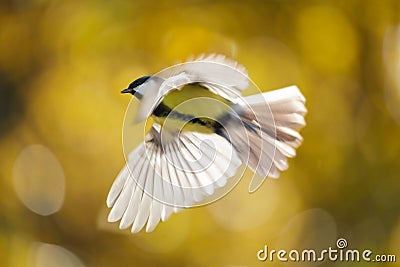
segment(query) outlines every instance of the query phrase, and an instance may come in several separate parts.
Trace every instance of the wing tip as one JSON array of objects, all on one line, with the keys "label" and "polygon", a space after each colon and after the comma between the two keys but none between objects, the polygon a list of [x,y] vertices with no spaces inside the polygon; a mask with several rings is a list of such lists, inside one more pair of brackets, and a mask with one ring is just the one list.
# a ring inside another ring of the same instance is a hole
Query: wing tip
[{"label": "wing tip", "polygon": [[113,210],[112,209],[108,216],[107,221],[111,223],[117,222],[120,218],[114,214]]}]

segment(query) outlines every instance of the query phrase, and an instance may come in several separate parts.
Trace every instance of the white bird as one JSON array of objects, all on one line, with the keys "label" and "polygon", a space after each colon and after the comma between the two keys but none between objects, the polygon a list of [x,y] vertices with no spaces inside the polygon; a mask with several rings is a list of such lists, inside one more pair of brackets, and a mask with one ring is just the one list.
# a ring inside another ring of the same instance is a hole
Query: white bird
[{"label": "white bird", "polygon": [[253,178],[249,188],[250,193],[255,191],[267,177],[278,178],[281,171],[288,169],[287,159],[296,156],[295,149],[302,143],[302,137],[298,132],[305,124],[304,116],[307,111],[304,105],[305,99],[297,87],[293,86],[264,93],[243,97],[240,93],[249,86],[250,79],[244,67],[236,62],[221,55],[212,54],[207,56],[203,55],[193,60],[173,66],[154,75],[141,77],[130,84],[122,93],[130,93],[140,99],[139,110],[135,121],[142,121],[151,116],[155,122],[142,143],[130,153],[125,166],[114,181],[107,198],[107,206],[112,208],[108,217],[109,222],[120,221],[120,229],[131,227],[132,232],[137,232],[146,226],[146,232],[152,232],[160,221],[164,221],[173,213],[198,204],[206,197],[214,196],[216,189],[225,186],[229,178],[233,177],[243,163],[261,178]]}]

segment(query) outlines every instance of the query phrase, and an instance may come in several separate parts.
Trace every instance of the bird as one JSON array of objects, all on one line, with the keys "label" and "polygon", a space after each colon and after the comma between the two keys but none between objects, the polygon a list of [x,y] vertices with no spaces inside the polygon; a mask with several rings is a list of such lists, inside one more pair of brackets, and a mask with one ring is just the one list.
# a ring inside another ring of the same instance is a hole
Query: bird
[{"label": "bird", "polygon": [[240,166],[245,165],[255,173],[254,177],[249,186],[249,192],[255,192],[267,177],[278,178],[281,172],[288,168],[288,158],[293,158],[303,139],[299,132],[305,125],[306,100],[296,85],[292,85],[284,88],[243,97],[242,92],[249,87],[251,81],[245,67],[234,60],[220,54],[203,54],[195,58],[189,58],[186,62],[178,64],[151,75],[139,77],[120,93],[131,94],[139,100],[138,110],[134,123],[152,118],[152,126],[145,135],[143,142],[130,152],[125,165],[114,181],[108,194],[106,204],[111,209],[108,218],[109,223],[120,221],[119,228],[126,229],[130,227],[133,234],[143,229],[147,232],[152,232],[160,222],[166,221],[172,214],[197,205],[206,199],[221,197],[217,189],[226,187],[228,180],[237,175]]}]

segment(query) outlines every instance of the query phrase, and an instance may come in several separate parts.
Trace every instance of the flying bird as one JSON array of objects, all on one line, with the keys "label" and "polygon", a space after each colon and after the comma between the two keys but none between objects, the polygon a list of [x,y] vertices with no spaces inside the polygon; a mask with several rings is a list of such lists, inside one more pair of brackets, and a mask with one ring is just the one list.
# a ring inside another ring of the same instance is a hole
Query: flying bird
[{"label": "flying bird", "polygon": [[111,208],[108,218],[109,222],[120,221],[120,229],[131,228],[132,233],[138,232],[145,227],[147,233],[153,231],[160,221],[165,221],[172,214],[186,208],[193,207],[205,199],[216,195],[216,189],[223,188],[229,179],[237,174],[239,167],[244,164],[256,174],[249,186],[249,192],[255,191],[267,177],[278,178],[280,173],[288,168],[287,158],[296,156],[296,148],[302,143],[302,138],[298,131],[305,125],[304,117],[307,111],[305,107],[305,98],[296,86],[290,86],[285,88],[243,97],[241,92],[249,87],[251,81],[245,68],[237,62],[222,55],[205,55],[171,67],[153,75],[141,77],[132,82],[122,93],[130,93],[140,100],[136,123],[152,117],[153,125],[146,134],[143,142],[129,154],[126,164],[113,183],[107,198],[107,206]]}]

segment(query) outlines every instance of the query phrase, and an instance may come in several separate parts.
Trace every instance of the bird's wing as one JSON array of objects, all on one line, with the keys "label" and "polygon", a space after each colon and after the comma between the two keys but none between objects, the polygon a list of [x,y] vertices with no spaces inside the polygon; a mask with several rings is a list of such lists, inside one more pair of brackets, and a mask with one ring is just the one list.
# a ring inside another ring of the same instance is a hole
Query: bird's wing
[{"label": "bird's wing", "polygon": [[168,68],[152,76],[147,83],[142,92],[143,97],[139,105],[139,110],[136,119],[137,122],[145,120],[153,111],[166,95],[173,90],[178,90],[191,83],[198,83],[216,93],[234,102],[241,96],[241,91],[247,88],[249,84],[249,78],[246,69],[234,60],[229,59],[222,55],[214,54],[202,55],[197,58]]},{"label": "bird's wing", "polygon": [[130,154],[126,165],[117,177],[110,190],[107,200],[107,206],[112,207],[108,219],[111,223],[120,220],[120,228],[124,229],[132,226],[132,232],[138,232],[146,225],[146,232],[153,231],[160,221],[164,221],[173,213],[187,207],[191,207],[202,201],[206,197],[214,194],[216,189],[224,186],[229,178],[235,174],[242,162],[227,140],[215,134],[205,134],[183,131],[179,134],[161,131],[159,125],[155,124],[146,137],[146,141],[141,144],[134,150]]}]

